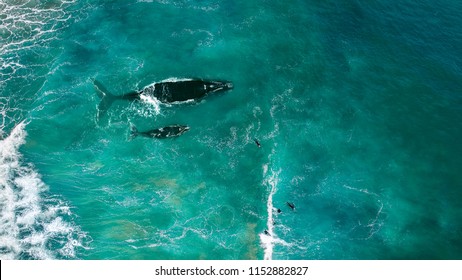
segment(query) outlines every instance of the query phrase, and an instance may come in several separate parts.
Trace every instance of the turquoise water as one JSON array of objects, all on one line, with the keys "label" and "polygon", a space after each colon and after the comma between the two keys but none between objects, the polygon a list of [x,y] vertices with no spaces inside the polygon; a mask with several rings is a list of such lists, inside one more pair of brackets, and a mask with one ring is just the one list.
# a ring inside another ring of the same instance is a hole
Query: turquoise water
[{"label": "turquoise water", "polygon": [[[462,21],[459,1],[213,1],[172,0],[144,1],[0,1],[0,259],[461,259],[462,247],[462,177],[459,170],[462,165]],[[192,104],[163,105],[150,98],[134,102],[118,101],[98,120],[98,98],[91,79],[96,78],[111,92],[119,95],[161,80],[191,77],[233,81],[234,90]],[[192,129],[176,139],[129,138],[131,123],[142,131],[174,124],[186,124]],[[255,137],[262,144],[260,149],[254,143]],[[285,202],[295,204],[293,212]]]}]

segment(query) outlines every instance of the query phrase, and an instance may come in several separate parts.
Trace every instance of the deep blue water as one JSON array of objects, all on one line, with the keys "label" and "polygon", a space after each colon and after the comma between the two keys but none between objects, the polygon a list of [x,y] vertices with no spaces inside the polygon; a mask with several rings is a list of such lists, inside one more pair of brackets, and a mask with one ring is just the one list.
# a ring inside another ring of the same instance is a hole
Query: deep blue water
[{"label": "deep blue water", "polygon": [[[462,165],[462,21],[459,1],[213,1],[172,0],[144,1],[0,1],[0,259],[461,259],[462,177],[459,170]],[[98,119],[98,97],[92,79],[98,79],[112,94],[123,94],[166,79],[194,78],[232,80],[234,89],[193,103],[166,105],[146,96],[140,101],[117,101]],[[175,139],[130,138],[130,125],[144,131],[174,124],[187,124],[191,130]],[[294,211],[286,203],[294,203]]]}]

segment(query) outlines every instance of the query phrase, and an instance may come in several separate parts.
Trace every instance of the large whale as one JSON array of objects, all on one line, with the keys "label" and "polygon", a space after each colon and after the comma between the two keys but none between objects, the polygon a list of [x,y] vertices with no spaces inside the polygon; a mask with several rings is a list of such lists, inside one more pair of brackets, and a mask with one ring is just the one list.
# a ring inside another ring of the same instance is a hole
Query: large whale
[{"label": "large whale", "polygon": [[159,138],[159,139],[175,137],[179,136],[186,132],[190,129],[188,126],[182,125],[173,125],[160,128],[147,131],[143,132],[139,132],[136,127],[132,125],[131,128],[131,135],[130,139],[132,139],[136,137],[137,136],[142,136],[152,138]]},{"label": "large whale", "polygon": [[113,95],[99,82],[93,79],[94,85],[101,99],[98,109],[100,114],[105,112],[115,100],[139,100],[141,95],[145,95],[153,97],[163,103],[178,103],[192,101],[196,101],[212,93],[222,92],[233,88],[233,83],[226,81],[220,81],[197,79],[169,79],[151,84],[138,91],[134,91],[120,95]]}]

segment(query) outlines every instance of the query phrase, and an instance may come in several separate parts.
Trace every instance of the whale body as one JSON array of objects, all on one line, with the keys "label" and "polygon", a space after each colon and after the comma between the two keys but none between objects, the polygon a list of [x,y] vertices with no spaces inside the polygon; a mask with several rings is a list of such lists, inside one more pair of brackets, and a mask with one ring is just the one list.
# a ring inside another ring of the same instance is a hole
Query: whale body
[{"label": "whale body", "polygon": [[168,103],[181,102],[200,99],[211,93],[226,91],[233,88],[233,84],[225,81],[209,81],[198,79],[186,79],[182,80],[167,80],[162,82],[154,83],[145,87],[137,93],[144,94],[154,97],[163,103]]},{"label": "whale body", "polygon": [[113,95],[98,81],[93,79],[94,85],[101,100],[98,107],[99,114],[101,114],[108,110],[108,109],[115,100],[139,100],[141,95],[145,95],[153,97],[163,103],[179,103],[191,101],[196,101],[210,94],[229,90],[233,88],[233,83],[226,81],[221,81],[197,79],[168,79],[160,82],[156,82],[149,85],[140,90],[127,93],[120,95]]},{"label": "whale body", "polygon": [[182,125],[170,125],[172,126],[168,126],[151,130],[143,132],[139,132],[135,126],[131,126],[131,136],[130,138],[132,139],[138,136],[142,136],[152,138],[158,138],[160,139],[176,137],[181,135],[190,129],[188,126]]}]

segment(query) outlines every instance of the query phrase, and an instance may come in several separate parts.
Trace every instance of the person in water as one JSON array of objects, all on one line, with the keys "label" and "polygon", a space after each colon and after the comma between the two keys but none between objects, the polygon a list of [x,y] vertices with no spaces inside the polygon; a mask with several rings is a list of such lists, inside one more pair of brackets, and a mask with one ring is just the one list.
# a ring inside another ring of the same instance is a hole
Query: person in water
[{"label": "person in water", "polygon": [[254,139],[254,140],[256,144],[260,149],[261,145],[257,139]]},{"label": "person in water", "polygon": [[293,203],[289,202],[287,202],[287,205],[293,210],[295,210],[295,205]]}]

